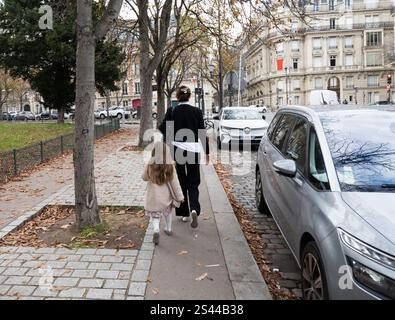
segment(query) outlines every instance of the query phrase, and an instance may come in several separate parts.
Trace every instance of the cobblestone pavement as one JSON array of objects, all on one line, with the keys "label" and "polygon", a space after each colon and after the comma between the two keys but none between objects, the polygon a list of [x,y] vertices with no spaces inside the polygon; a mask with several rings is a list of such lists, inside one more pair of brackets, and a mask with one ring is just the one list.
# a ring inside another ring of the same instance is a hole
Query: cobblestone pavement
[{"label": "cobblestone pavement", "polygon": [[152,241],[152,228],[150,227],[147,231],[141,250],[90,249],[43,248],[38,249],[23,247],[19,248],[13,247],[0,247],[0,300],[19,299],[23,300],[30,299],[38,300],[45,299],[90,299],[143,300],[154,249]]},{"label": "cobblestone pavement", "polygon": [[223,164],[228,164],[231,171],[230,179],[233,185],[233,193],[237,201],[242,204],[257,225],[257,229],[267,246],[264,252],[268,266],[273,270],[279,270],[283,278],[279,284],[285,292],[291,291],[298,297],[302,297],[301,286],[300,270],[293,256],[272,217],[261,214],[257,209],[255,203],[255,169],[257,153],[255,150],[243,152],[222,150],[219,154],[214,143],[211,143],[211,148],[215,153],[215,158],[220,159]]},{"label": "cobblestone pavement", "polygon": [[[61,248],[32,248],[0,247],[0,299],[143,299],[145,292],[154,249],[152,242],[152,226],[149,225],[141,250],[80,249],[72,250]],[[144,164],[144,153],[118,150],[110,155],[96,166],[98,199],[99,205],[126,206],[142,206],[146,186],[141,177]],[[60,205],[74,203],[74,196],[73,185],[69,184],[50,196],[0,231],[0,236],[3,236],[47,204]],[[134,143],[129,141],[130,145]]]},{"label": "cobblestone pavement", "polygon": [[[16,181],[11,181],[5,184],[0,184],[0,229],[10,222],[14,219],[23,215],[28,211],[32,210],[38,204],[63,188],[73,183],[73,173],[72,154],[58,158],[38,167],[30,172],[28,176],[24,176]],[[137,136],[137,126],[128,126],[108,137],[103,138],[96,142],[95,147],[95,160],[97,163],[108,157],[108,155],[113,153],[118,149],[126,144],[136,142]]]}]

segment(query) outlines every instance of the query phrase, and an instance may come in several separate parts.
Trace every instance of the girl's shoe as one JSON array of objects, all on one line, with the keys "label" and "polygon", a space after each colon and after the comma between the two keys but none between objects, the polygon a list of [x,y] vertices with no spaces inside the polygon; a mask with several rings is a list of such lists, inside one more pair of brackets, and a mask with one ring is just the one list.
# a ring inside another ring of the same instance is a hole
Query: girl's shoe
[{"label": "girl's shoe", "polygon": [[192,220],[191,225],[192,228],[197,228],[198,226],[198,216],[196,211],[194,209],[191,213]]},{"label": "girl's shoe", "polygon": [[182,222],[188,222],[188,217],[182,217],[181,221],[182,219]]},{"label": "girl's shoe", "polygon": [[159,236],[160,238],[159,232],[155,232],[153,235],[153,243],[156,245],[160,244],[159,243]]},{"label": "girl's shoe", "polygon": [[164,233],[169,236],[172,236],[173,234],[173,232],[172,231],[164,230]]}]

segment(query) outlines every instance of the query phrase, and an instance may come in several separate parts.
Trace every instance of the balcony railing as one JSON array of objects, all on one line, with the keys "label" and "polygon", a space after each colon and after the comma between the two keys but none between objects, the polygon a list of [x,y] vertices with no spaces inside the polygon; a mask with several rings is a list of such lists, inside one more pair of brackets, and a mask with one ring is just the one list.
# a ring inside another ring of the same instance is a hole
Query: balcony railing
[{"label": "balcony railing", "polygon": [[309,5],[306,9],[306,13],[314,13],[333,12],[354,11],[358,11],[376,9],[383,9],[392,10],[393,6],[392,1],[386,1],[381,0],[376,3],[354,3],[350,5],[344,4],[346,3],[334,5],[324,4],[315,4]]}]

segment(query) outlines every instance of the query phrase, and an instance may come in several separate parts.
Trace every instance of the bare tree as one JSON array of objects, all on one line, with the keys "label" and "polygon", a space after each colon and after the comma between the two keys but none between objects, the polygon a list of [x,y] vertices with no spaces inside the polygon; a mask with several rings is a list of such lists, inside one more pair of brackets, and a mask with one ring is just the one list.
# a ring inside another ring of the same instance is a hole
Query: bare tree
[{"label": "bare tree", "polygon": [[122,6],[123,0],[110,0],[105,8],[104,14],[95,26],[93,23],[93,0],[77,0],[77,52],[76,75],[76,105],[75,128],[74,168],[75,186],[75,198],[76,220],[79,228],[100,224],[101,220],[98,207],[94,174],[94,116],[95,94],[95,47],[96,39],[105,37],[111,25],[118,17]]},{"label": "bare tree", "polygon": [[2,116],[3,110],[3,106],[7,101],[14,87],[14,82],[15,82],[12,78],[8,73],[8,72],[4,70],[0,70],[0,117]]}]

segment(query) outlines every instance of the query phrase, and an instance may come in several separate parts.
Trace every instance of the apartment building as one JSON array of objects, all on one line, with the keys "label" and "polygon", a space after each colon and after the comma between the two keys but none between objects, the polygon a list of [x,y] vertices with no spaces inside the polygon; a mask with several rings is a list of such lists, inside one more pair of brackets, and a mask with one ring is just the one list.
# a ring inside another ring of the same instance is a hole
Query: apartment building
[{"label": "apartment building", "polygon": [[389,99],[395,100],[393,83],[389,86],[387,82],[389,77],[394,78],[394,36],[395,0],[314,0],[303,6],[304,20],[294,18],[285,6],[278,14],[284,18],[280,28],[267,28],[261,35],[259,40],[249,48],[246,57],[247,87],[247,104],[265,104],[274,109],[287,104],[292,105],[307,104],[310,91],[318,89],[328,89],[336,92],[340,101],[352,104],[369,104]]}]

